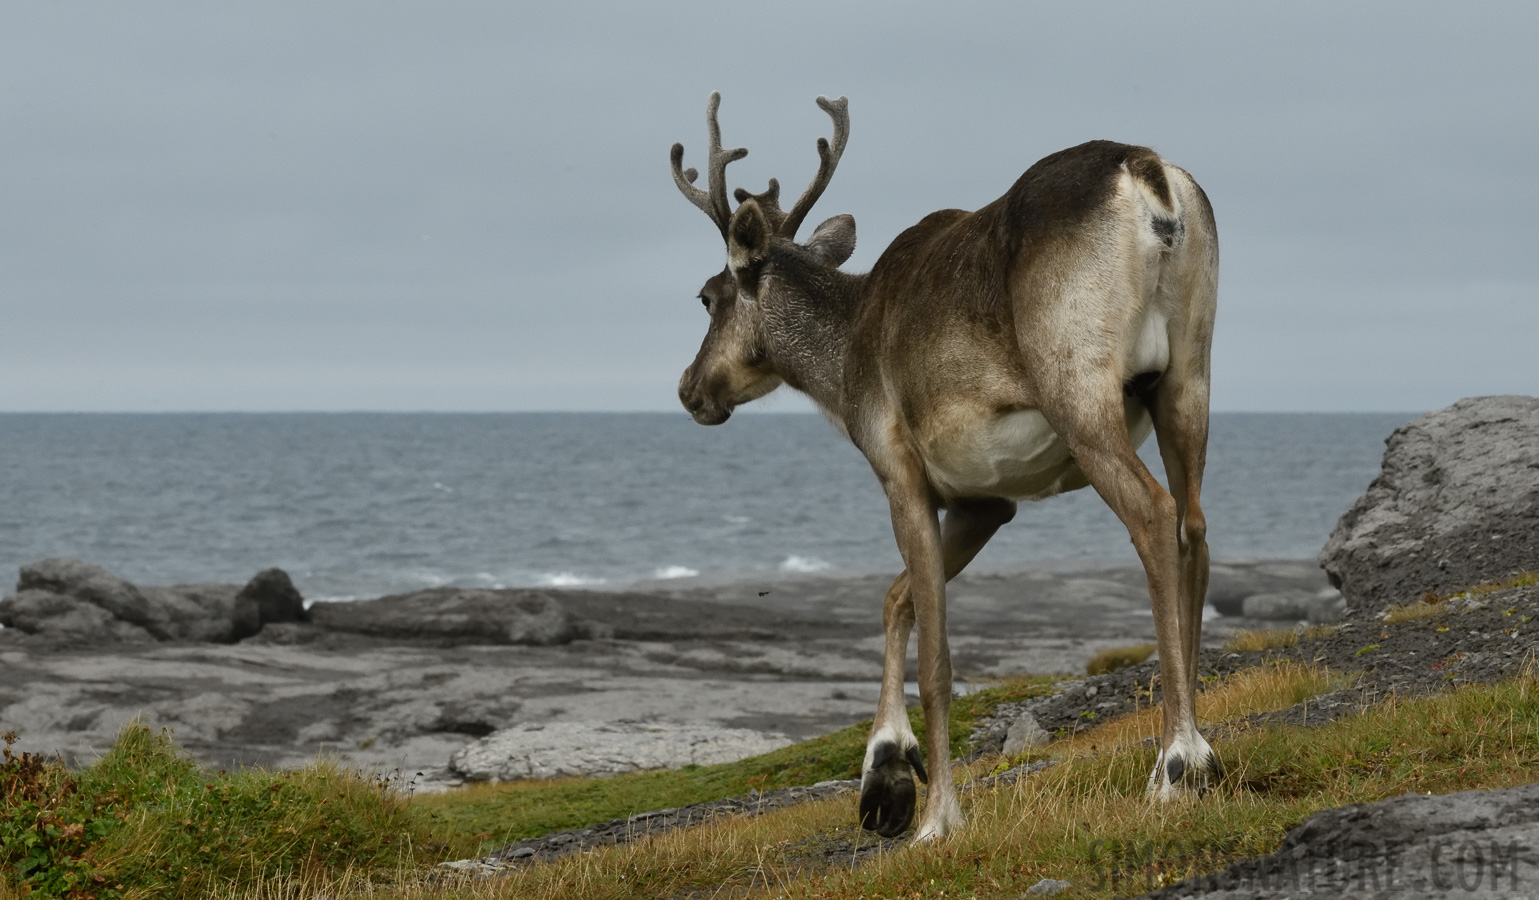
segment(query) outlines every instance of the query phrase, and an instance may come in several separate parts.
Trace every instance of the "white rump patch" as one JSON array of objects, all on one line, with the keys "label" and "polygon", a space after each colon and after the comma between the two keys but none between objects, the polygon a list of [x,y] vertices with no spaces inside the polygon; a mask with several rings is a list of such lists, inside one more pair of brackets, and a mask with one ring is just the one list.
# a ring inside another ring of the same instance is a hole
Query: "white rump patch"
[{"label": "white rump patch", "polygon": [[1133,343],[1125,374],[1129,377],[1148,372],[1162,372],[1168,367],[1170,356],[1168,322],[1166,315],[1155,305],[1151,304],[1144,317],[1142,326]]}]

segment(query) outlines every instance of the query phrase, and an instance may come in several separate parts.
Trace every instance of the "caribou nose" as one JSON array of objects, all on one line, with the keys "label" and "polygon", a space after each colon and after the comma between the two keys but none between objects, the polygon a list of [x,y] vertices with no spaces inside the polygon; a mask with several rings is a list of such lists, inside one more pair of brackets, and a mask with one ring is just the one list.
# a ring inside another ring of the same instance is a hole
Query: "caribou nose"
[{"label": "caribou nose", "polygon": [[686,369],[681,377],[678,387],[678,397],[685,409],[693,415],[703,406],[703,402],[694,390],[694,379],[692,375],[692,369]]}]

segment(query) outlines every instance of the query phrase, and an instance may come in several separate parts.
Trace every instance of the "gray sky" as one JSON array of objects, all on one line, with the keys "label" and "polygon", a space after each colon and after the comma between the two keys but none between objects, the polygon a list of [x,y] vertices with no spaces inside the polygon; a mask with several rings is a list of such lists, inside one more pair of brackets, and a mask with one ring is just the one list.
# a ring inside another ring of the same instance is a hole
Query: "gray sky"
[{"label": "gray sky", "polygon": [[[1215,410],[1424,410],[1478,393],[1539,392],[1539,3],[1174,3],[370,3],[138,4],[14,3],[0,7],[0,410],[676,410],[675,383],[706,327],[695,293],[723,257],[715,228],[677,193],[668,172],[668,146],[684,141],[687,166],[703,163],[705,96],[721,89],[724,141],[753,151],[729,169],[731,183],[759,191],[773,174],[793,197],[815,171],[814,139],[830,130],[813,97],[849,95],[853,132],[839,171],[807,226],[839,212],[856,215],[861,244],[847,268],[864,270],[898,232],[937,207],[975,208],[999,195],[1038,157],[1094,137],[1148,144],[1193,173],[1215,203],[1224,253],[1213,389]],[[760,404],[783,410],[808,408],[787,391]]]}]

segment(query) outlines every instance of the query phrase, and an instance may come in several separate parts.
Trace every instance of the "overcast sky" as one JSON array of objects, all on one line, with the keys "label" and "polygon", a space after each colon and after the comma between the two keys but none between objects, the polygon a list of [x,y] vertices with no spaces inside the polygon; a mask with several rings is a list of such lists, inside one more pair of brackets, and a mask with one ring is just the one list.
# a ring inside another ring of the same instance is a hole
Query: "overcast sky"
[{"label": "overcast sky", "polygon": [[[723,258],[715,227],[676,192],[666,162],[672,141],[686,144],[686,164],[703,165],[707,92],[722,90],[724,142],[753,151],[729,170],[731,184],[758,190],[774,174],[794,198],[816,169],[814,140],[830,130],[813,97],[848,95],[853,132],[839,170],[808,225],[839,212],[857,217],[860,246],[847,268],[863,271],[898,232],[938,207],[976,208],[998,196],[1038,157],[1094,137],[1148,144],[1195,175],[1215,204],[1223,253],[1212,401],[1216,410],[1425,410],[1476,393],[1539,394],[1539,3],[736,3],[267,3],[248,4],[9,3],[0,8],[0,410],[677,410],[676,377],[692,357],[707,322],[694,294]],[[770,409],[805,409],[805,400],[776,395]]]}]

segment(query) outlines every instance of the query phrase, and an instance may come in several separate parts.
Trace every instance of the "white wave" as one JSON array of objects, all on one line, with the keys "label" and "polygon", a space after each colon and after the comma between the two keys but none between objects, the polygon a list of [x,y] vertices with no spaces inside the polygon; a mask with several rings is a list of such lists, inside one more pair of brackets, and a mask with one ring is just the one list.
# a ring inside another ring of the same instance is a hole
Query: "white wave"
[{"label": "white wave", "polygon": [[363,600],[372,599],[377,595],[345,594],[337,595],[322,595],[303,599],[303,606],[307,611],[315,602],[354,602]]},{"label": "white wave", "polygon": [[747,516],[731,515],[726,515],[722,518],[730,524],[738,525],[745,524],[751,521],[751,518]]},{"label": "white wave", "polygon": [[564,571],[555,573],[544,573],[538,576],[537,582],[540,586],[559,587],[592,586],[605,583],[606,579],[581,575]]},{"label": "white wave", "polygon": [[699,575],[700,571],[681,565],[669,565],[655,570],[654,574],[654,578],[659,579],[672,579],[694,577]]},{"label": "white wave", "polygon": [[824,571],[831,568],[831,564],[816,557],[806,557],[798,555],[790,555],[779,564],[779,570],[784,572],[805,573]]}]

